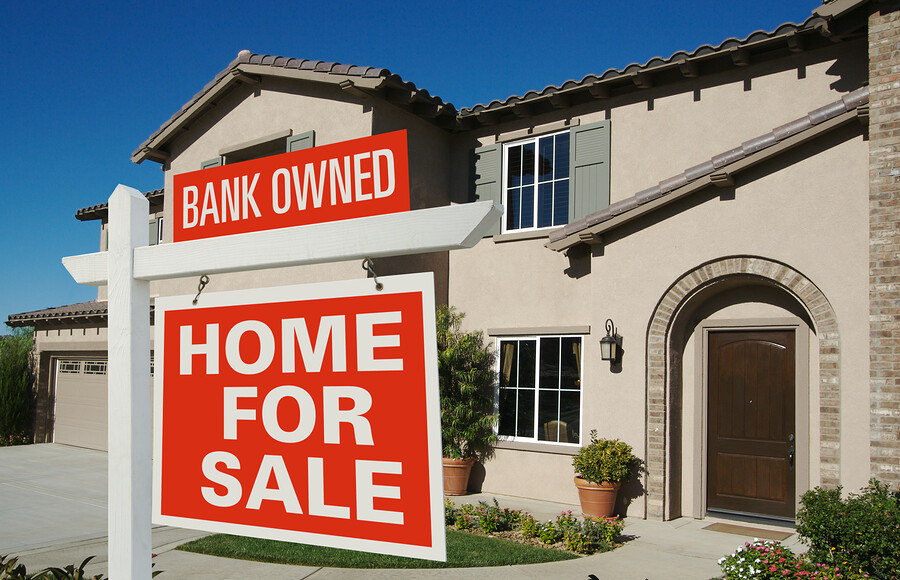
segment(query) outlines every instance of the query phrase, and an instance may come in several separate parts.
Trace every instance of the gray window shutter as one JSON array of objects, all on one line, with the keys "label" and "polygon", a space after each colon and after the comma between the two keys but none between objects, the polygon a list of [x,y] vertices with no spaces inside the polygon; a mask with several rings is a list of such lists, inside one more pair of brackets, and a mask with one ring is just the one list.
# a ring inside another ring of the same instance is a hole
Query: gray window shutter
[{"label": "gray window shutter", "polygon": [[315,131],[310,131],[304,133],[287,137],[287,152],[298,151],[315,147]]},{"label": "gray window shutter", "polygon": [[571,132],[570,151],[570,181],[569,223],[601,210],[609,206],[610,192],[610,120],[573,128]]},{"label": "gray window shutter", "polygon": [[152,218],[149,223],[149,245],[155,245],[158,243],[159,235],[159,218]]},{"label": "gray window shutter", "polygon": [[223,159],[220,155],[220,157],[205,161],[201,163],[201,169],[206,169],[223,165]]},{"label": "gray window shutter", "polygon": [[[496,144],[491,146],[476,148],[473,152],[473,177],[472,181],[475,200],[479,201],[492,200],[502,205],[502,182],[501,178],[502,166],[502,145]],[[501,231],[500,220],[488,231],[486,235],[498,235]]]}]

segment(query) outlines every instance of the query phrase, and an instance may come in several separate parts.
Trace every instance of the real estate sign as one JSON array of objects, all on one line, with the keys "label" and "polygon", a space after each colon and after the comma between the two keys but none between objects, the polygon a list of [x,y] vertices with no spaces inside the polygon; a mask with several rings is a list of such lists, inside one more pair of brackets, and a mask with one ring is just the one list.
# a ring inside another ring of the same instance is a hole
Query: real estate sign
[{"label": "real estate sign", "polygon": [[155,340],[154,523],[437,560],[445,560],[438,381],[432,274],[428,273],[380,278],[384,289],[377,292],[371,279],[204,294],[192,305],[193,296],[160,297],[155,306]]},{"label": "real estate sign", "polygon": [[402,130],[343,142],[175,175],[174,180],[174,201],[173,238],[175,242],[399,212],[410,210],[406,130]]}]

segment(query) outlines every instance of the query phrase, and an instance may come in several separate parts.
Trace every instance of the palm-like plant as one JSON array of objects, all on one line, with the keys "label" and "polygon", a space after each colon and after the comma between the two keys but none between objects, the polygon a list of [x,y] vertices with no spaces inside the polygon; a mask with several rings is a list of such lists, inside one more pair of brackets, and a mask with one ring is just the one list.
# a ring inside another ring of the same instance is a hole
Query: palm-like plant
[{"label": "palm-like plant", "polygon": [[498,416],[494,414],[493,389],[495,382],[494,351],[485,344],[481,331],[464,332],[459,329],[464,315],[450,306],[438,306],[436,316],[443,455],[455,459],[472,457],[483,459],[490,455],[496,436],[494,428]]}]

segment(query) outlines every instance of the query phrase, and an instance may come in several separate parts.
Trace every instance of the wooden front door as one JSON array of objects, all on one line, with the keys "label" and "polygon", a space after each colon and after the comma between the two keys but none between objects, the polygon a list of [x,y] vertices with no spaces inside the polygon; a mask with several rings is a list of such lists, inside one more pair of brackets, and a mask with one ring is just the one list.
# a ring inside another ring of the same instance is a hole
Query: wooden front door
[{"label": "wooden front door", "polygon": [[795,516],[795,335],[793,330],[767,330],[763,331],[711,331],[708,336],[708,470],[707,509],[791,518]]}]

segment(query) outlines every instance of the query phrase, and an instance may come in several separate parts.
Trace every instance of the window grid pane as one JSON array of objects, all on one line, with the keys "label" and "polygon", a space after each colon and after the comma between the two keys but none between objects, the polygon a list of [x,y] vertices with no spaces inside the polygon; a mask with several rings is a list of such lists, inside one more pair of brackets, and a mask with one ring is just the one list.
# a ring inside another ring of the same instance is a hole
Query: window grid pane
[{"label": "window grid pane", "polygon": [[582,337],[557,337],[500,340],[500,385],[498,396],[500,418],[498,426],[498,434],[517,438],[551,442],[578,443],[580,428],[581,349]]},{"label": "window grid pane", "polygon": [[507,147],[506,152],[506,230],[552,227],[568,224],[569,188],[569,132],[537,138]]}]

